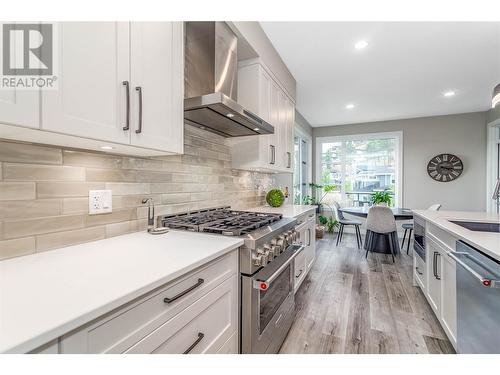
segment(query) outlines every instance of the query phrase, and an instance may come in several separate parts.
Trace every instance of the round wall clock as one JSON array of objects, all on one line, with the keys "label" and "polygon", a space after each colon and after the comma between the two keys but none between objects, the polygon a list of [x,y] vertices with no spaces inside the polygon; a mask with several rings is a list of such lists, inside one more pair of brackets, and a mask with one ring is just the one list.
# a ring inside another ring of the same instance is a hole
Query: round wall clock
[{"label": "round wall clock", "polygon": [[427,166],[427,171],[430,177],[437,181],[442,182],[447,182],[452,181],[456,179],[462,174],[463,168],[463,164],[460,158],[455,155],[449,154],[441,154],[432,158],[429,162]]}]

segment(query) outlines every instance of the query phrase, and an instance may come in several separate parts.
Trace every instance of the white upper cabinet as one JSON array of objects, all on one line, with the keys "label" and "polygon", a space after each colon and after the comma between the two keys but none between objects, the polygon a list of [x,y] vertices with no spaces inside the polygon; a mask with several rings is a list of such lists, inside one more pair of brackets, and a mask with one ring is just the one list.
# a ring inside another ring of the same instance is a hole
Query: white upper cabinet
[{"label": "white upper cabinet", "polygon": [[[27,90],[18,90],[15,88],[10,89],[0,89],[0,123],[9,124],[13,124],[25,127],[35,128],[39,128],[39,91]],[[10,52],[15,55],[10,58],[15,61],[23,51],[13,48]],[[15,38],[21,37],[18,34],[12,32],[11,41],[15,44]]]},{"label": "white upper cabinet", "polygon": [[181,153],[183,144],[182,140],[183,134],[183,113],[174,109],[183,107],[183,63],[182,23],[150,22],[133,23],[131,25],[131,112],[133,116],[131,120],[131,145]]},{"label": "white upper cabinet", "polygon": [[252,170],[261,170],[275,172],[293,172],[293,153],[293,136],[294,104],[280,85],[273,77],[271,72],[257,60],[241,62],[238,73],[238,103],[247,109],[255,113],[274,127],[274,134],[268,135],[250,136],[233,138],[229,140],[232,158],[232,166],[237,169]]},{"label": "white upper cabinet", "polygon": [[144,156],[155,156],[183,152],[184,46],[182,22],[149,22],[139,23],[117,22],[64,22],[57,25],[56,57],[58,61],[58,88],[54,90],[16,92],[0,91],[0,138],[95,150],[111,145],[116,153]]},{"label": "white upper cabinet", "polygon": [[0,123],[13,124],[25,127],[35,128],[39,128],[39,91],[34,91],[18,90],[14,88],[10,89],[4,89],[0,90]]},{"label": "white upper cabinet", "polygon": [[126,87],[122,84],[129,81],[129,23],[121,22],[67,22],[58,24],[59,40],[57,55],[59,62],[59,90],[46,90],[42,92],[42,129],[60,133],[120,143],[129,143],[129,131],[123,129],[126,125]]}]

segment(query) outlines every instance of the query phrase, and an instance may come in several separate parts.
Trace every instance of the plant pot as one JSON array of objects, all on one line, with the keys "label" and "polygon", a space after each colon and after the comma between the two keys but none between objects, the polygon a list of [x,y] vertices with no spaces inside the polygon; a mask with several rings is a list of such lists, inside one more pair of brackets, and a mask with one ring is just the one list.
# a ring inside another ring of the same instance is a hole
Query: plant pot
[{"label": "plant pot", "polygon": [[316,236],[316,239],[320,239],[324,237],[325,229],[325,228],[326,227],[317,225],[316,228],[315,232]]}]

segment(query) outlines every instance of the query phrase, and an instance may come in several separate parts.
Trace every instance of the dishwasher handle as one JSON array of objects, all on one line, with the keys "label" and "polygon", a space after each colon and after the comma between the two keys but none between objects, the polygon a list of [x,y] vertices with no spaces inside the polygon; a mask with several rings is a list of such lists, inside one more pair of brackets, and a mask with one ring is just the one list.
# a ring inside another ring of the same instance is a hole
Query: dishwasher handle
[{"label": "dishwasher handle", "polygon": [[464,256],[468,258],[473,262],[479,266],[489,271],[488,267],[479,260],[475,258],[469,254],[465,252],[449,252],[448,255],[450,257],[454,260],[468,272],[474,276],[484,287],[493,288],[500,288],[500,280],[496,279],[492,279],[488,277],[482,275],[475,270],[462,260],[459,256]]}]

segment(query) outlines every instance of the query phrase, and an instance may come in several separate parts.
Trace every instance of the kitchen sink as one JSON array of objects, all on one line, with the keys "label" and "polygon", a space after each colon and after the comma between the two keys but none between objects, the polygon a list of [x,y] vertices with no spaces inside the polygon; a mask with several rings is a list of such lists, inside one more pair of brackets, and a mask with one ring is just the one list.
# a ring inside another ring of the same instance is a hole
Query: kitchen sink
[{"label": "kitchen sink", "polygon": [[500,233],[500,223],[496,222],[479,222],[465,221],[453,220],[449,220],[450,222],[463,227],[472,231]]}]

